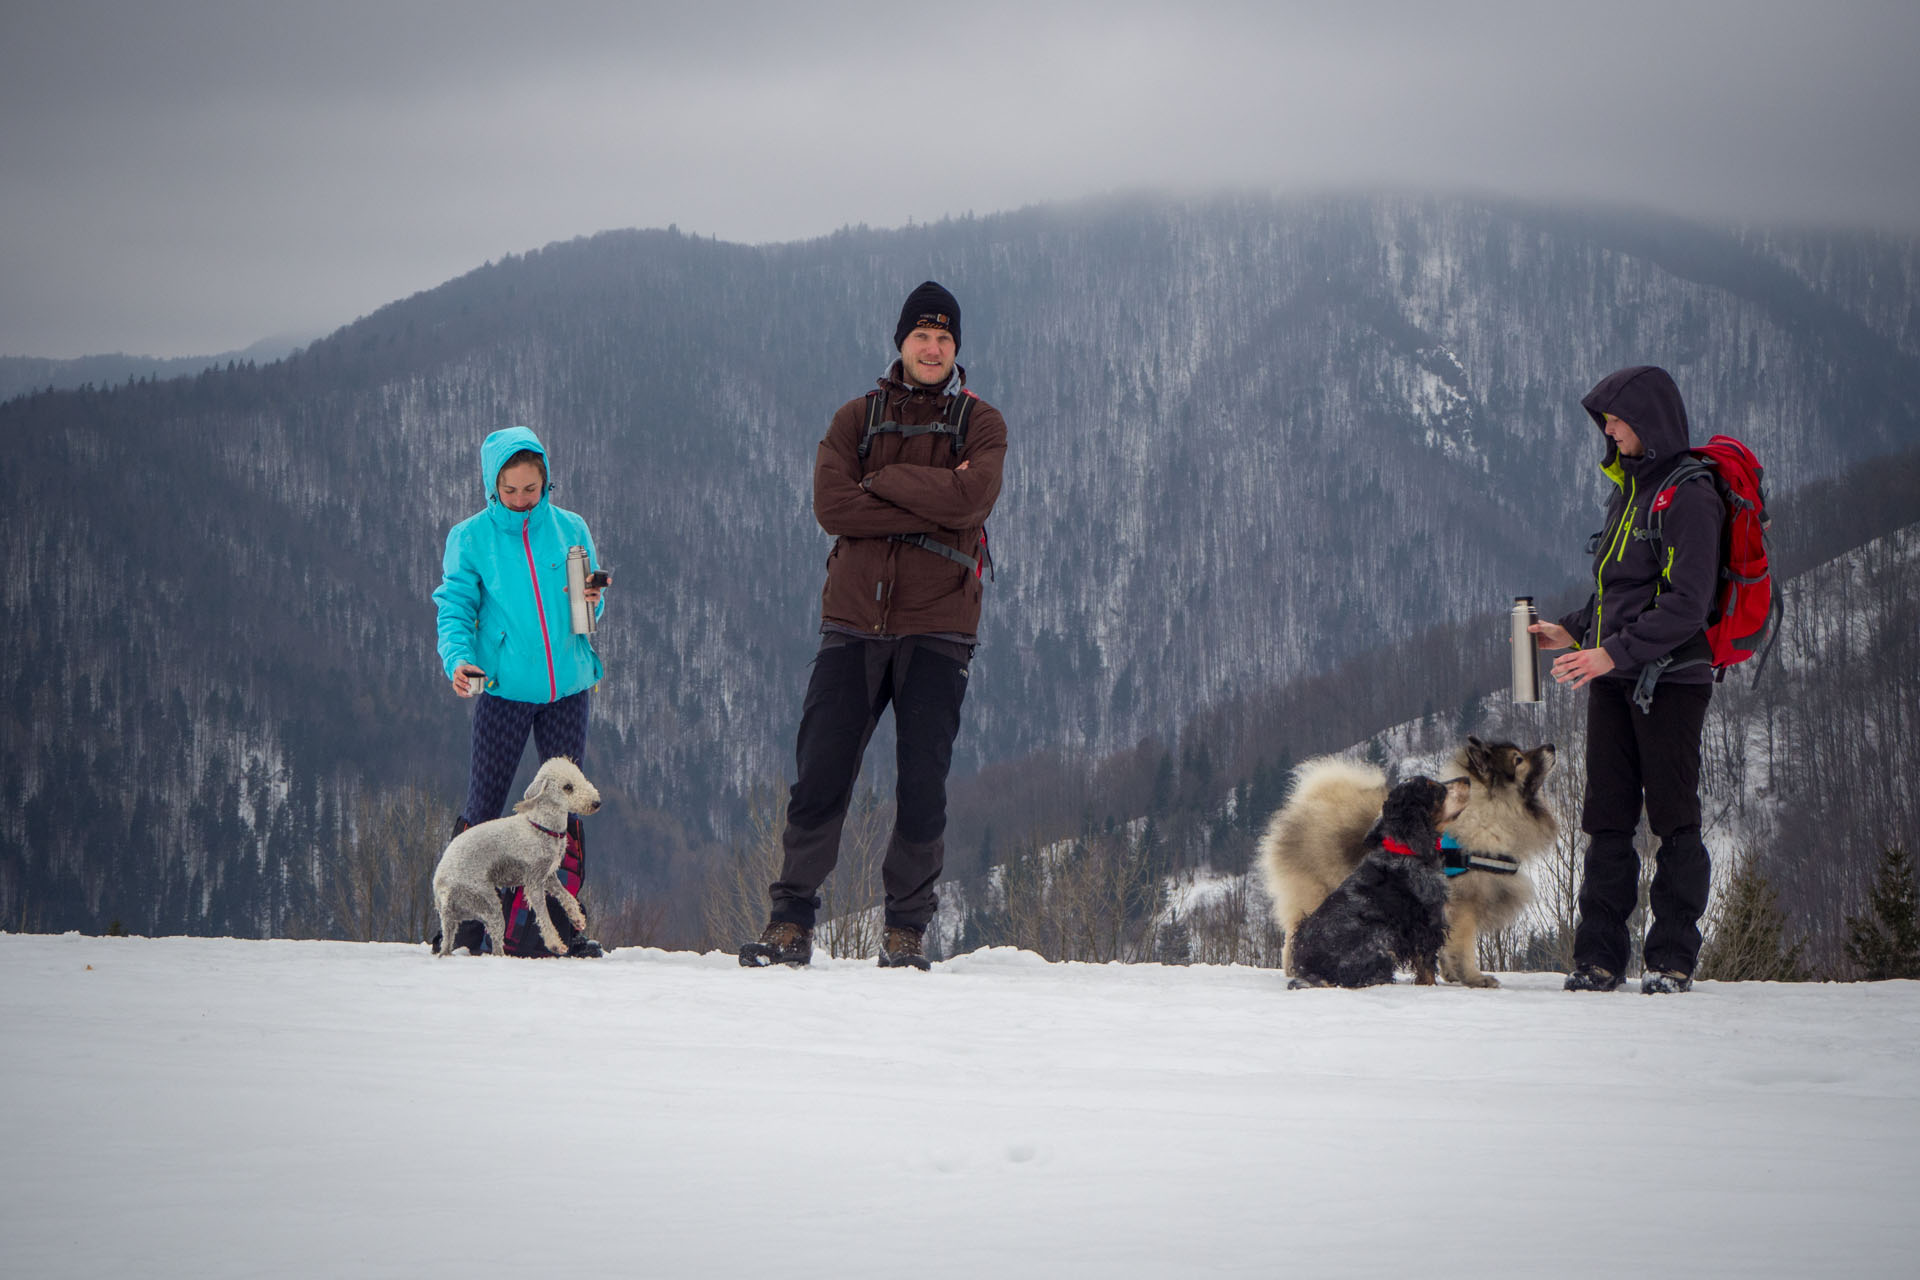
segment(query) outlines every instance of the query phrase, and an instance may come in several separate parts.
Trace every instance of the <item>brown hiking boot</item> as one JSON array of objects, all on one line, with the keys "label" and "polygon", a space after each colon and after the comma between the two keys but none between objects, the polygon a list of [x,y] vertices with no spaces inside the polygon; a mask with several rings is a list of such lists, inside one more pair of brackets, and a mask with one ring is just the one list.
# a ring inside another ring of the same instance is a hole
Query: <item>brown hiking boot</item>
[{"label": "brown hiking boot", "polygon": [[743,945],[738,952],[739,963],[744,967],[768,967],[775,964],[784,964],[797,967],[810,964],[812,949],[812,929],[783,921],[773,921],[766,926],[757,942]]},{"label": "brown hiking boot", "polygon": [[930,968],[930,962],[925,954],[923,944],[923,931],[906,927],[889,926],[885,930],[878,961],[880,967],[910,967],[925,971]]}]

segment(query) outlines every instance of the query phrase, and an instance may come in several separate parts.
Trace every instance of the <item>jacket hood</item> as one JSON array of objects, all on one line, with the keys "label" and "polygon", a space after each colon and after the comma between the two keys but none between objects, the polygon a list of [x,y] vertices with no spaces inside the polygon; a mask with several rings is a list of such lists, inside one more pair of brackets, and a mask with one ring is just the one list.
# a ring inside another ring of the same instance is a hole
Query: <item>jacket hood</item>
[{"label": "jacket hood", "polygon": [[491,432],[483,442],[481,449],[482,481],[489,503],[496,499],[499,472],[513,455],[524,450],[530,450],[542,456],[551,482],[551,464],[543,444],[532,429],[524,426],[515,426]]},{"label": "jacket hood", "polygon": [[1581,401],[1596,426],[1604,431],[1604,415],[1610,414],[1628,423],[1647,449],[1643,458],[1621,458],[1610,440],[1604,466],[1621,465],[1624,469],[1643,474],[1651,469],[1671,464],[1690,447],[1690,432],[1685,406],[1676,383],[1664,369],[1652,366],[1635,366],[1616,371],[1601,380]]},{"label": "jacket hood", "polygon": [[879,387],[892,394],[907,393],[931,396],[957,395],[966,385],[966,370],[956,362],[947,382],[940,387],[929,387],[906,379],[902,360],[897,358],[889,364],[887,371],[876,383]]}]

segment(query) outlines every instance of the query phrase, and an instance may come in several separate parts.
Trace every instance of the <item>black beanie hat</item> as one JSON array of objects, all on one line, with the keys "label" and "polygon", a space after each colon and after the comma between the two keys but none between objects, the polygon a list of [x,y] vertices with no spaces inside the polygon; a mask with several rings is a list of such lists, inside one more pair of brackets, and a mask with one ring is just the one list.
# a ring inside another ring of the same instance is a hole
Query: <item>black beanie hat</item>
[{"label": "black beanie hat", "polygon": [[956,353],[961,345],[961,318],[959,305],[951,293],[936,282],[929,280],[921,284],[910,293],[903,306],[895,333],[895,348],[900,349],[909,333],[918,328],[941,329],[952,333]]}]

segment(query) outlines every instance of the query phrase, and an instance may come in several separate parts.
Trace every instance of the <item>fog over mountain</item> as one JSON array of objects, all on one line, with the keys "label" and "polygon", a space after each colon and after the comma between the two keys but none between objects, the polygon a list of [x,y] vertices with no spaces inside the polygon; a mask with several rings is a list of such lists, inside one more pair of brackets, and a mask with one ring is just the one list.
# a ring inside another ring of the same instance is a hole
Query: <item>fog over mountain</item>
[{"label": "fog over mountain", "polygon": [[262,339],[241,349],[206,356],[156,357],[118,353],[67,359],[0,356],[0,401],[38,391],[74,389],[89,386],[104,388],[132,380],[163,379],[194,375],[208,369],[249,362],[264,363],[282,358],[306,345],[310,338],[287,335]]},{"label": "fog over mountain", "polygon": [[1434,199],[1287,201],[1249,195],[1194,203],[1140,196],[754,248],[658,230],[611,233],[505,259],[373,314],[282,362],[162,382],[31,395],[0,407],[15,520],[6,523],[0,909],[10,924],[264,933],[295,918],[326,927],[314,889],[359,795],[417,782],[454,803],[465,767],[465,724],[437,669],[430,602],[446,527],[482,505],[478,441],[497,426],[532,424],[550,444],[560,503],[586,514],[617,581],[599,637],[610,673],[596,695],[588,765],[615,802],[590,844],[603,883],[675,896],[740,824],[748,791],[786,775],[829,542],[810,516],[812,454],[830,413],[883,370],[900,298],[931,276],[961,298],[970,385],[1007,415],[1012,449],[991,533],[996,561],[955,773],[1045,752],[1093,756],[1172,734],[1193,716],[1503,606],[1520,591],[1572,604],[1601,505],[1598,438],[1576,401],[1602,373],[1633,362],[1666,365],[1687,396],[1697,438],[1727,430],[1755,446],[1779,495],[1920,443],[1920,310],[1915,241],[1880,235],[1734,232],[1652,217]]}]

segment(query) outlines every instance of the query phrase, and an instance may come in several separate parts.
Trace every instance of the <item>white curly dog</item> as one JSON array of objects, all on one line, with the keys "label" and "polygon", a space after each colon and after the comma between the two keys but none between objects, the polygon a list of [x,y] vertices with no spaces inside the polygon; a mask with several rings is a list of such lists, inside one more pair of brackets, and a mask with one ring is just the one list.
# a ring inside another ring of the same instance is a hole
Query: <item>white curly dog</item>
[{"label": "white curly dog", "polygon": [[466,920],[479,920],[493,943],[493,955],[502,955],[505,925],[498,889],[523,886],[545,947],[557,954],[566,952],[545,906],[549,895],[559,901],[575,929],[585,932],[587,922],[575,896],[560,882],[557,873],[565,850],[568,813],[593,814],[601,807],[600,795],[570,758],[555,756],[541,765],[513,814],[472,826],[454,837],[442,855],[433,877],[434,898],[441,925],[442,957],[450,953],[458,926]]}]

